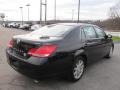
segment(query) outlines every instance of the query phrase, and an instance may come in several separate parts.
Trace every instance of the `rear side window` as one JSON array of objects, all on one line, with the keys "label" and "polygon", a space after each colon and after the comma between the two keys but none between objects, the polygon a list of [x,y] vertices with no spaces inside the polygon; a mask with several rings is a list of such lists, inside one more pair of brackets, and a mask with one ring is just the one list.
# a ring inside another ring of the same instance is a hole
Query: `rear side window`
[{"label": "rear side window", "polygon": [[94,27],[96,32],[98,36],[98,38],[104,38],[105,36],[105,32],[103,30],[98,27]]},{"label": "rear side window", "polygon": [[80,28],[81,34],[80,35],[81,37],[81,41],[85,41],[86,39],[85,32],[81,29]]},{"label": "rear side window", "polygon": [[45,36],[62,36],[66,34],[68,32],[74,27],[69,25],[63,25],[59,24],[57,25],[51,25],[45,26],[41,28],[38,30],[32,32],[31,34]]},{"label": "rear side window", "polygon": [[84,31],[87,39],[90,39],[97,38],[96,32],[95,31],[93,27],[91,26],[87,26],[83,28]]}]

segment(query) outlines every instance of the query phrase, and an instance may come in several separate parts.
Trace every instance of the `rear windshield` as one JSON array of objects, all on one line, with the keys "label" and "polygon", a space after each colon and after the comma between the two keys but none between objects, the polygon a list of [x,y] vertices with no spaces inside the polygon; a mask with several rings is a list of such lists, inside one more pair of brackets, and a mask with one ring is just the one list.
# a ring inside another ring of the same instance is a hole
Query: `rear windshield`
[{"label": "rear windshield", "polygon": [[71,30],[73,26],[69,25],[50,25],[42,27],[41,28],[37,30],[32,32],[31,34],[37,35],[48,36],[62,36],[66,34],[67,32]]}]

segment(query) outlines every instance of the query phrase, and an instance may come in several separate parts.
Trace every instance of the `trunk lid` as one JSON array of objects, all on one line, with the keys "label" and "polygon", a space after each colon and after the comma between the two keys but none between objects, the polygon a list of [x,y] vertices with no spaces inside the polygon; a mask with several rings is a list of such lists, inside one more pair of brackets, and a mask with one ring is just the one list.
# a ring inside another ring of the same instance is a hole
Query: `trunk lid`
[{"label": "trunk lid", "polygon": [[20,39],[26,41],[39,42],[51,42],[60,40],[64,37],[54,36],[47,36],[37,35],[27,34],[25,35],[19,35],[12,37],[15,39]]},{"label": "trunk lid", "polygon": [[55,43],[55,42],[60,40],[63,38],[59,37],[53,37],[45,36],[35,35],[27,34],[25,35],[18,35],[13,37],[13,50],[15,54],[23,58],[29,58],[28,54],[27,56],[28,51],[32,48],[36,48],[41,46],[42,44],[47,43]]}]

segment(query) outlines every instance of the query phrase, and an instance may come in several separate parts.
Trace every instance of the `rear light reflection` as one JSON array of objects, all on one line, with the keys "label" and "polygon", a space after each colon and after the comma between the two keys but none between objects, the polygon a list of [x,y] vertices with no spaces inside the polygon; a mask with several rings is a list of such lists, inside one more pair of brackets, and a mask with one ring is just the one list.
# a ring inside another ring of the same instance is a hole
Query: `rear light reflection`
[{"label": "rear light reflection", "polygon": [[10,40],[8,44],[8,47],[11,48],[13,47],[13,40]]},{"label": "rear light reflection", "polygon": [[28,55],[34,56],[37,57],[47,57],[51,55],[56,49],[56,45],[44,45],[38,48],[33,48],[28,51]]}]

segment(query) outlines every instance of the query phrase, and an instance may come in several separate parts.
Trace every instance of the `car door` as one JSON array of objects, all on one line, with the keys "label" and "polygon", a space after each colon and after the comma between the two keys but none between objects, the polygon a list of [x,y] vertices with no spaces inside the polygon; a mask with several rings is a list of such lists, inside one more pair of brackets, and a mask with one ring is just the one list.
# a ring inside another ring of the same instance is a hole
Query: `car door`
[{"label": "car door", "polygon": [[106,34],[105,33],[102,29],[97,26],[94,26],[94,28],[97,34],[97,38],[98,38],[100,42],[99,45],[100,50],[99,53],[100,51],[100,56],[103,57],[108,54],[109,51],[111,47],[111,42],[107,37],[106,39]]},{"label": "car door", "polygon": [[99,44],[100,42],[98,38],[97,39],[97,35],[93,27],[91,26],[85,26],[81,29],[83,30],[82,34],[85,34],[86,39],[84,43],[84,49],[87,55],[88,61],[89,62],[93,61],[98,60],[99,56],[99,49],[100,51]]}]

